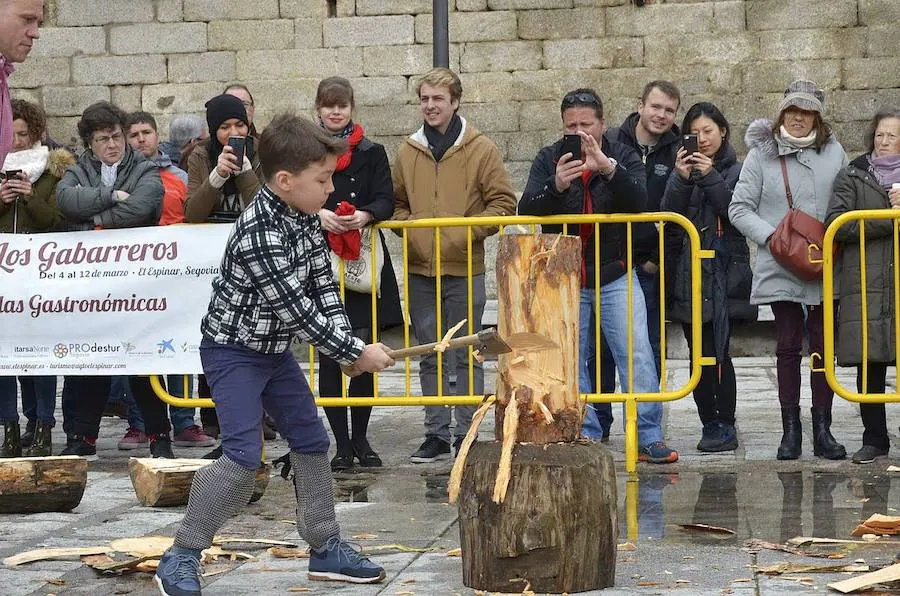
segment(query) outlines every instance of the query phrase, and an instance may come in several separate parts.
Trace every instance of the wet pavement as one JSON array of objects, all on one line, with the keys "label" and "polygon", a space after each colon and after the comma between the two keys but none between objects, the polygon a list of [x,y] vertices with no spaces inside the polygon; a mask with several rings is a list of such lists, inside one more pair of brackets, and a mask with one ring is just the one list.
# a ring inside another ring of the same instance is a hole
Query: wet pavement
[{"label": "wet pavement", "polygon": [[[812,456],[807,387],[803,394],[804,454],[797,462],[777,462],[774,455],[781,432],[776,395],[774,358],[736,359],[739,392],[737,422],[740,446],[734,453],[711,455],[696,452],[700,426],[691,397],[668,404],[665,422],[668,442],[681,453],[679,463],[663,466],[640,464],[634,481],[625,476],[620,406],[613,406],[617,419],[609,445],[617,464],[619,543],[615,586],[598,594],[767,594],[826,593],[826,584],[854,574],[801,572],[770,576],[758,570],[778,563],[845,565],[861,560],[874,568],[892,563],[900,548],[900,539],[801,548],[810,556],[773,550],[759,543],[781,544],[798,535],[849,540],[856,525],[874,513],[900,515],[900,473],[888,473],[889,457],[865,466],[822,460]],[[207,566],[204,594],[290,593],[395,594],[474,594],[462,584],[461,560],[451,552],[460,545],[455,506],[446,504],[450,461],[415,466],[407,458],[422,440],[422,408],[375,408],[370,426],[370,440],[385,462],[384,469],[357,469],[334,476],[339,518],[345,535],[355,537],[389,573],[386,582],[373,587],[307,582],[305,561],[276,558],[264,550],[247,550],[254,558],[242,563],[220,563]],[[94,546],[124,536],[172,535],[184,508],[146,509],[137,503],[127,473],[127,457],[146,453],[117,451],[116,443],[127,427],[123,420],[106,418],[99,443],[99,460],[90,463],[88,487],[80,506],[71,513],[0,515],[0,558],[42,546]],[[42,562],[0,569],[0,594],[155,594],[149,575],[102,576],[76,560]],[[245,508],[222,529],[221,534],[299,541],[293,529],[293,490],[275,472],[263,499]],[[836,398],[833,431],[851,455],[861,444],[862,427],[857,406]],[[669,362],[668,387],[683,385],[688,373],[685,362]],[[270,460],[286,452],[284,440],[266,443]],[[382,388],[403,387],[402,375],[382,375]],[[704,524],[726,529],[734,533],[690,530],[682,524]],[[888,408],[888,421],[895,441],[900,409]],[[494,422],[489,415],[479,437],[490,441]],[[209,449],[175,449],[179,456],[198,457]],[[840,379],[850,387],[856,376],[850,371],[842,371]]]}]

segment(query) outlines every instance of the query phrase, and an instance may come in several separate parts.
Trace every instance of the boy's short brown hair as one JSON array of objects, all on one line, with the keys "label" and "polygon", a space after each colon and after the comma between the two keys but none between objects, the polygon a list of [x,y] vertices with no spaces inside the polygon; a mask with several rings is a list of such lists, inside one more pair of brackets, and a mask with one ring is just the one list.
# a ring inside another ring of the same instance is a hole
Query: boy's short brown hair
[{"label": "boy's short brown hair", "polygon": [[461,81],[458,75],[450,69],[443,67],[436,67],[425,74],[419,81],[417,87],[417,95],[420,95],[422,85],[426,84],[433,87],[444,87],[448,88],[452,100],[460,101],[462,93],[462,86]]},{"label": "boy's short brown hair", "polygon": [[347,151],[348,145],[345,140],[330,135],[319,126],[307,119],[294,114],[287,113],[276,116],[261,134],[258,151],[261,167],[266,181],[271,180],[277,171],[287,171],[297,175],[313,163],[321,162],[329,155],[339,155]]}]

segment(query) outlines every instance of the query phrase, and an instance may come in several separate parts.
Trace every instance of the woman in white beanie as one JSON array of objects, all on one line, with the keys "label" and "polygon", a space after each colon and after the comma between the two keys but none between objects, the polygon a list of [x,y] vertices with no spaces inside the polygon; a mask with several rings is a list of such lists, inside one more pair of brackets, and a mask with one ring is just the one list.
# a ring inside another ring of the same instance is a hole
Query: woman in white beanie
[{"label": "woman in white beanie", "polygon": [[[802,437],[800,415],[801,354],[804,332],[808,333],[810,353],[824,354],[822,280],[804,281],[776,262],[769,251],[769,240],[789,210],[786,185],[790,186],[794,207],[824,223],[835,177],[848,162],[845,152],[822,117],[824,94],[812,81],[798,80],[789,85],[779,106],[776,122],[763,119],[751,122],[746,134],[746,143],[749,150],[729,208],[729,217],[733,225],[758,246],[751,298],[751,304],[770,304],[774,313],[777,333],[777,374],[780,405],[784,433],[776,456],[780,461],[800,458]],[[842,459],[847,456],[845,448],[835,440],[830,431],[833,394],[822,372],[810,372],[814,454],[829,459]],[[824,365],[817,358],[812,364],[818,369]]]}]

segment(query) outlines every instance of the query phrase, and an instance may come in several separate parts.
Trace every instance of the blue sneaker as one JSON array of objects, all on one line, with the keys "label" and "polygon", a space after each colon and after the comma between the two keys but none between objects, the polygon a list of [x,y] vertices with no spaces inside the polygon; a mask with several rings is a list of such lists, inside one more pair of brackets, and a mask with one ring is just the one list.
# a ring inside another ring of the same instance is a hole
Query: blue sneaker
[{"label": "blue sneaker", "polygon": [[154,580],[163,596],[201,596],[200,573],[200,561],[201,551],[197,549],[182,548],[173,546],[164,553],[154,576]]},{"label": "blue sneaker", "polygon": [[337,535],[330,538],[319,552],[310,548],[310,553],[308,569],[308,579],[319,581],[342,581],[354,583],[376,583],[382,581],[385,577],[385,572],[383,568],[371,562],[349,543],[343,541]]},{"label": "blue sneaker", "polygon": [[678,459],[678,452],[669,448],[661,440],[650,444],[639,449],[639,461],[658,464],[675,463]]}]

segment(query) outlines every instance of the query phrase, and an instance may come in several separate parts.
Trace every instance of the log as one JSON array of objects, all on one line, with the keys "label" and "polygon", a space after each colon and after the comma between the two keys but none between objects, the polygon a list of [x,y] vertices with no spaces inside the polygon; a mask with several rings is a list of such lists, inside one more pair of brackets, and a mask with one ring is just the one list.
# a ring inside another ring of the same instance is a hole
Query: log
[{"label": "log", "polygon": [[480,442],[472,445],[463,475],[459,505],[459,520],[463,567],[463,582],[467,587],[490,592],[512,593],[524,590],[527,582],[532,590],[539,593],[569,593],[614,586],[618,534],[616,481],[613,457],[601,444],[565,443],[542,445],[518,444],[514,451],[509,488],[504,503],[498,504],[491,499],[502,447],[496,442]]},{"label": "log", "polygon": [[550,349],[528,345],[512,345],[512,352],[498,356],[497,406],[495,414],[495,436],[500,441],[503,437],[504,409],[513,395],[518,403],[519,420],[516,430],[516,441],[542,444],[575,440],[579,437],[585,407],[579,395],[578,378],[578,337],[581,270],[581,242],[578,237],[544,234],[540,235],[505,235],[500,238],[497,260],[498,328],[501,338],[510,337],[520,333],[535,334],[553,342],[556,347]]},{"label": "log", "polygon": [[0,513],[13,513],[62,512],[71,510],[79,505],[85,489],[87,478],[87,460],[78,456],[55,456],[49,457],[0,459]]},{"label": "log", "polygon": [[[197,470],[214,462],[216,460],[203,459],[131,458],[129,462],[129,474],[137,497],[141,505],[151,507],[164,507],[185,505],[188,501],[192,480]],[[249,502],[255,502],[264,494],[268,484],[270,467],[263,463],[257,472],[253,493]]]}]

